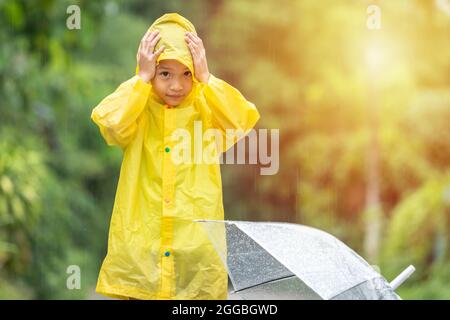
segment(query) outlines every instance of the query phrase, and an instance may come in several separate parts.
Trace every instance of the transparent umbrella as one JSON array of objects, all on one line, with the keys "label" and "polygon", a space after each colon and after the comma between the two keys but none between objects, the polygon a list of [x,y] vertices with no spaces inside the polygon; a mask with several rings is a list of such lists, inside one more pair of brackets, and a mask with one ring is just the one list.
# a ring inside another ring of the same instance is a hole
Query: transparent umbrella
[{"label": "transparent umbrella", "polygon": [[390,283],[360,256],[347,246],[332,235],[317,229],[293,223],[204,220],[194,220],[203,225],[211,241],[226,267],[234,289],[231,294],[237,294],[243,299],[287,299],[303,300],[308,299],[391,299],[396,300],[401,298],[394,291],[415,269],[411,266]]}]

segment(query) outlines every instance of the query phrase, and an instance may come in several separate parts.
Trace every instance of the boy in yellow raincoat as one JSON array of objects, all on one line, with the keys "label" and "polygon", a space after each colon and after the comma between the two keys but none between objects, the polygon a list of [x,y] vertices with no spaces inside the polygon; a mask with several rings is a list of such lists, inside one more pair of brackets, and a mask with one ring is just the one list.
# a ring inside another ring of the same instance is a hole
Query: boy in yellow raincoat
[{"label": "boy in yellow raincoat", "polygon": [[[224,219],[220,162],[192,161],[174,161],[173,157],[178,141],[175,132],[180,128],[190,134],[191,140],[184,140],[185,151],[191,150],[196,131],[216,130],[227,140],[227,129],[239,130],[245,134],[252,129],[260,117],[255,105],[245,99],[239,91],[224,81],[209,73],[203,44],[191,22],[176,13],[170,13],[158,18],[143,37],[137,53],[138,64],[135,76],[121,84],[115,92],[105,98],[92,112],[91,118],[98,126],[107,144],[119,146],[123,151],[123,160],[109,229],[108,251],[100,270],[96,291],[107,296],[124,299],[227,299],[228,276],[225,267],[202,227],[195,219]],[[217,134],[214,139],[217,156],[239,140],[240,136],[233,136],[230,143],[218,143]]]}]

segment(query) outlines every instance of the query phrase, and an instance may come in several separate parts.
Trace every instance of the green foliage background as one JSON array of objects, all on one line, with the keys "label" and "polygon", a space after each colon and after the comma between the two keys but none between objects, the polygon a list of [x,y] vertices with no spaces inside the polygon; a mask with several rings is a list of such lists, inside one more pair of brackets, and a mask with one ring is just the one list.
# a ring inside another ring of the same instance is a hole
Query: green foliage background
[{"label": "green foliage background", "polygon": [[[310,225],[332,233],[363,255],[367,179],[366,156],[369,141],[368,108],[377,108],[378,118],[380,199],[382,207],[382,231],[380,255],[371,263],[378,264],[389,281],[411,263],[418,271],[397,291],[405,299],[450,299],[449,229],[450,223],[450,13],[433,1],[376,1],[382,10],[382,33],[390,42],[391,54],[385,65],[369,81],[363,56],[372,36],[366,27],[368,1],[248,1],[244,0],[148,1],[61,1],[51,0],[23,1],[2,0],[0,4],[0,184],[0,299],[92,299],[99,268],[106,251],[108,227],[121,160],[121,150],[107,147],[90,118],[92,107],[134,73],[136,48],[148,26],[158,17],[167,12],[178,12],[192,21],[205,44],[210,71],[237,87],[248,99],[256,104],[261,114],[258,128],[280,128],[280,170],[273,176],[259,176],[259,166],[222,165],[226,218],[259,221],[285,221]],[[81,30],[70,30],[66,27],[67,7],[75,3],[81,8]],[[67,290],[67,267],[79,265],[82,272],[81,290]],[[376,90],[376,105],[370,98],[370,90]]]}]

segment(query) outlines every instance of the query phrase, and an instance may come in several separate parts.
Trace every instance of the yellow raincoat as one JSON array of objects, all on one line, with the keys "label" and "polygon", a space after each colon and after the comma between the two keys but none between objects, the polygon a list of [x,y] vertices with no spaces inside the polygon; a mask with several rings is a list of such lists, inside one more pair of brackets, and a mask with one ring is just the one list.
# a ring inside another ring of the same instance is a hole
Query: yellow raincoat
[{"label": "yellow raincoat", "polygon": [[[203,162],[175,163],[171,157],[172,150],[177,142],[173,135],[174,129],[183,128],[189,132],[193,141],[195,128],[194,121],[201,121],[201,132],[213,127],[225,136],[225,129],[239,129],[247,133],[253,127],[260,117],[255,105],[245,99],[239,91],[224,81],[212,75],[208,83],[200,83],[194,77],[192,90],[179,106],[169,109],[153,90],[152,85],[144,82],[137,75],[123,83],[92,110],[91,118],[98,126],[107,144],[119,146],[124,152],[109,231],[108,251],[100,270],[96,291],[107,296],[125,299],[129,298],[144,299],[227,299],[228,279],[226,269],[201,225],[192,219],[224,219],[220,164]],[[162,37],[155,49],[163,44],[166,48],[157,60],[176,59],[188,67],[194,76],[193,61],[184,38],[185,30],[196,32],[194,27],[186,18],[174,13],[164,15],[154,22],[150,29],[159,29]],[[217,149],[218,156],[228,148]]]}]

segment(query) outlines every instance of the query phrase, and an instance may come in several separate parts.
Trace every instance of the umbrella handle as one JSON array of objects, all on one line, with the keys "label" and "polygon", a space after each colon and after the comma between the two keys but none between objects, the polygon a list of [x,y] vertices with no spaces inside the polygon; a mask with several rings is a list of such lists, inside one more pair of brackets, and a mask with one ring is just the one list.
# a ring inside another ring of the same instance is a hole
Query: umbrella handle
[{"label": "umbrella handle", "polygon": [[415,270],[414,266],[412,265],[410,265],[390,283],[390,287],[394,290],[395,290],[407,279],[408,279]]}]

